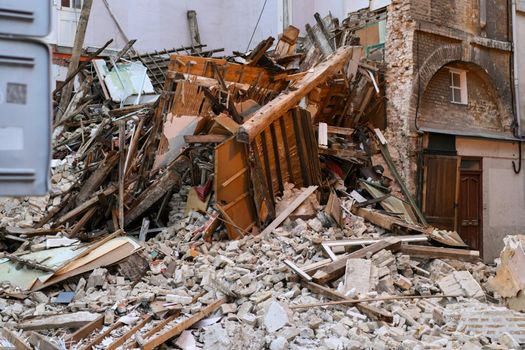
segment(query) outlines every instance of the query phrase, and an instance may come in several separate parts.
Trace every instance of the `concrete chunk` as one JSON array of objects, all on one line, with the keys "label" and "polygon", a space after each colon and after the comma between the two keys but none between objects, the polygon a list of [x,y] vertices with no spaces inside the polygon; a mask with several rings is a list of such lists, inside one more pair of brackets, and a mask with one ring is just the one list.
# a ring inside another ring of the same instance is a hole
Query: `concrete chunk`
[{"label": "concrete chunk", "polygon": [[273,301],[270,305],[264,317],[264,324],[267,330],[271,333],[275,332],[284,327],[289,321],[287,312],[277,301]]},{"label": "concrete chunk", "polygon": [[370,288],[370,280],[371,268],[372,264],[370,260],[362,259],[347,259],[345,278],[344,279],[345,293],[350,290],[354,288],[356,293],[363,295],[369,292]]}]

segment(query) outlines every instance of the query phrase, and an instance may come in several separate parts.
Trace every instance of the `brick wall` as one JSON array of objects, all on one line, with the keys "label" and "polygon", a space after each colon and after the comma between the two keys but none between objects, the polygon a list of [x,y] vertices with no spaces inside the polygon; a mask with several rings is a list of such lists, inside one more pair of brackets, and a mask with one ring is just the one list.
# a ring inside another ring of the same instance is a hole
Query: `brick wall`
[{"label": "brick wall", "polygon": [[506,110],[500,111],[496,93],[484,72],[471,65],[452,64],[451,67],[467,70],[468,105],[459,105],[450,102],[450,74],[448,68],[442,68],[432,79],[424,93],[421,102],[419,125],[424,127],[443,130],[488,133],[500,133],[510,131],[512,116]]},{"label": "brick wall", "polygon": [[[511,53],[508,49],[507,6],[507,0],[487,0],[487,27],[481,28],[479,18],[479,0],[393,0],[388,9],[387,22],[387,39],[385,49],[386,70],[388,128],[385,134],[390,143],[391,148],[400,155],[397,165],[411,192],[415,193],[417,143],[419,136],[415,127],[415,118],[419,95],[424,97],[420,106],[423,122],[437,122],[436,126],[446,127],[444,121],[438,118],[443,114],[447,115],[448,121],[456,121],[455,129],[472,131],[470,123],[475,122],[479,126],[478,131],[507,131],[507,136],[511,135],[509,131],[512,120],[512,86],[510,60]],[[472,88],[469,92],[472,103],[467,106],[455,106],[448,103],[449,91],[444,89],[448,84],[448,77],[441,76],[440,70],[444,65],[452,64],[457,61],[468,63],[477,70],[479,74],[470,75]],[[425,94],[428,85],[430,91]]]},{"label": "brick wall", "polygon": [[480,0],[414,0],[412,7],[412,15],[416,20],[432,22],[448,28],[456,29],[473,35],[487,37],[504,41],[509,40],[507,0],[486,0],[487,12],[486,27],[482,28],[479,20],[480,12]]}]

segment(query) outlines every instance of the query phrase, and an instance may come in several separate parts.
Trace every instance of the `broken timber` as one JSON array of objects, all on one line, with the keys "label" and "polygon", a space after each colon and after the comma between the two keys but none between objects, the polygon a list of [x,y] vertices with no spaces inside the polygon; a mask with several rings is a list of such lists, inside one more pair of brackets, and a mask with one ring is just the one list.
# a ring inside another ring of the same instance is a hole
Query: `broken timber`
[{"label": "broken timber", "polygon": [[343,69],[347,65],[349,60],[359,60],[361,56],[360,53],[361,49],[354,47],[342,47],[335,54],[309,72],[301,79],[295,83],[290,91],[281,94],[269,103],[261,108],[252,118],[244,123],[240,128],[238,132],[237,138],[240,142],[251,143],[263,130],[277,119],[294,107],[307,95],[319,85],[323,83],[334,74]]},{"label": "broken timber", "polygon": [[471,250],[448,248],[428,246],[412,245],[406,244],[402,244],[399,251],[404,254],[409,255],[412,257],[420,258],[435,259],[455,259],[470,262],[476,262],[480,260],[480,255],[479,251],[475,250]]},{"label": "broken timber", "polygon": [[168,340],[180,334],[185,330],[189,328],[199,321],[215,312],[222,304],[226,303],[227,298],[222,298],[205,307],[197,313],[193,315],[189,318],[171,327],[166,326],[168,329],[166,331],[155,337],[148,339],[146,343],[142,347],[143,350],[150,350],[164,343]]},{"label": "broken timber", "polygon": [[302,192],[286,209],[286,210],[281,213],[269,226],[265,228],[261,235],[263,236],[270,233],[274,230],[293,212],[313,193],[314,193],[318,186],[311,186]]},{"label": "broken timber", "polygon": [[334,280],[344,275],[346,268],[346,263],[348,259],[353,259],[364,258],[369,254],[373,254],[385,249],[393,250],[395,251],[399,249],[402,241],[395,237],[389,237],[384,240],[380,241],[369,246],[356,251],[337,260],[317,271],[313,277],[315,283],[324,284]]},{"label": "broken timber", "polygon": [[[369,305],[357,303],[356,306],[360,312],[364,313],[371,318],[390,323],[394,322],[393,321],[393,315],[389,312],[383,309],[379,308]],[[318,284],[312,282],[308,282],[302,281],[303,286],[309,289],[314,292],[319,293],[337,301],[353,301],[354,299],[347,298],[342,294],[336,291]]]}]

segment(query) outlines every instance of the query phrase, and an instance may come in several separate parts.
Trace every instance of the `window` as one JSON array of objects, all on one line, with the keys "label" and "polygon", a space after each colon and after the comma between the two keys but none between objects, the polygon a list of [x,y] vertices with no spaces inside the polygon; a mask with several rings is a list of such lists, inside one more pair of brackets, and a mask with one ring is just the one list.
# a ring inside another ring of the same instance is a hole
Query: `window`
[{"label": "window", "polygon": [[467,82],[466,71],[458,69],[449,68],[450,74],[450,102],[457,104],[462,104],[467,105],[468,101]]},{"label": "window", "polygon": [[61,0],[61,6],[64,8],[68,8],[81,9],[83,0]]}]

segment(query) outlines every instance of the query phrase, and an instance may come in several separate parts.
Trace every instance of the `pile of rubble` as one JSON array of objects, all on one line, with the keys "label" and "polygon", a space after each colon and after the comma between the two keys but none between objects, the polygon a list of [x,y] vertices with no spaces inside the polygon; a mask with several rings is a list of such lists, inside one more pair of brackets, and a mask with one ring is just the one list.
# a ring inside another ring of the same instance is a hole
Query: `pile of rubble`
[{"label": "pile of rubble", "polygon": [[[317,25],[307,28],[307,36],[299,42],[299,29],[289,26],[272,51],[273,38],[266,39],[250,52],[225,58],[172,55],[165,70],[162,90],[147,77],[153,75],[141,60],[118,60],[126,55],[93,61],[94,76],[88,73],[65,111],[58,111],[55,125],[52,191],[47,197],[2,200],[0,274],[0,345],[7,349],[132,349],[177,348],[186,349],[247,349],[478,348],[518,348],[524,341],[525,315],[500,305],[501,297],[519,299],[523,289],[516,273],[512,291],[493,281],[515,272],[514,253],[505,252],[498,270],[479,262],[479,252],[469,250],[458,235],[429,226],[399,174],[387,140],[372,120],[383,98],[379,67],[365,60],[356,41],[350,21],[340,28],[334,19],[316,17]],[[509,250],[522,246],[509,237]]]}]

